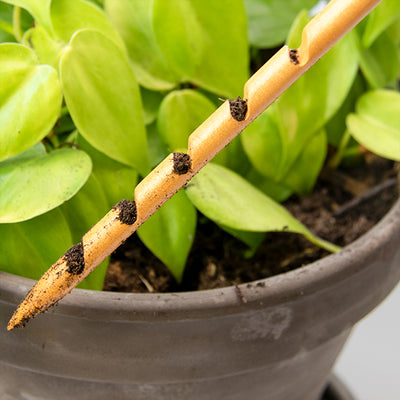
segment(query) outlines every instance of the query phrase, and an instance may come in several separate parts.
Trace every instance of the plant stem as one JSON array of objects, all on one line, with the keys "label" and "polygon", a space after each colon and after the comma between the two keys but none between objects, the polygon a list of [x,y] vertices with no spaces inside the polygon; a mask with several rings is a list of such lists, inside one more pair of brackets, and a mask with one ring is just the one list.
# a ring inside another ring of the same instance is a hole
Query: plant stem
[{"label": "plant stem", "polygon": [[13,33],[17,41],[20,42],[22,41],[22,35],[23,37],[21,26],[21,8],[17,6],[15,6],[13,10]]},{"label": "plant stem", "polygon": [[330,160],[329,159],[328,166],[331,168],[337,168],[341,162],[345,153],[346,148],[351,137],[350,133],[348,129],[346,129],[342,137],[336,152]]},{"label": "plant stem", "polygon": [[329,242],[322,239],[316,236],[312,235],[305,235],[309,241],[310,240],[313,243],[322,248],[332,253],[335,253],[341,250],[341,247]]}]

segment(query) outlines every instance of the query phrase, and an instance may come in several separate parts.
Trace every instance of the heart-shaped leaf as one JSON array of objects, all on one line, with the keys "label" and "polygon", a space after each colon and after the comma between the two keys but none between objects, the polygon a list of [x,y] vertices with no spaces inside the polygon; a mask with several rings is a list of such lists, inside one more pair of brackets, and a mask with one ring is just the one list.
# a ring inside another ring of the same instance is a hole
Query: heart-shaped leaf
[{"label": "heart-shaped leaf", "polygon": [[28,149],[48,134],[55,123],[61,108],[62,95],[60,85],[56,71],[48,65],[39,65],[34,52],[22,45],[11,43],[0,44],[0,144],[0,161],[13,156]]},{"label": "heart-shaped leaf", "polygon": [[374,88],[382,88],[391,85],[395,87],[397,80],[400,62],[396,45],[385,31],[372,43],[372,45],[368,48],[360,48],[360,67],[369,84]]},{"label": "heart-shaped leaf", "polygon": [[214,104],[202,94],[194,90],[188,89],[170,92],[162,102],[159,111],[157,121],[157,126],[163,140],[171,151],[179,149],[186,149],[188,145],[188,137],[208,116],[214,112],[216,108]]},{"label": "heart-shaped leaf", "polygon": [[154,0],[153,27],[157,43],[172,69],[177,73],[181,82],[189,81],[214,93],[233,98],[242,93],[244,84],[248,77],[248,61],[247,21],[244,6],[242,0],[220,0],[211,2],[198,0]]},{"label": "heart-shaped leaf", "polygon": [[338,247],[312,235],[310,231],[290,214],[285,208],[277,203],[253,186],[240,176],[224,167],[209,162],[187,185],[186,192],[189,198],[200,211],[209,218],[219,224],[242,231],[260,232],[277,231],[289,231],[301,234],[314,243],[331,251],[337,251]]},{"label": "heart-shaped leaf", "polygon": [[369,92],[362,96],[357,103],[355,114],[350,114],[347,119],[347,127],[353,137],[361,144],[369,150],[381,156],[398,161],[400,161],[400,94],[396,91],[382,89]]},{"label": "heart-shaped leaf", "polygon": [[163,141],[162,142],[161,136],[157,128],[157,123],[155,122],[146,126],[147,137],[148,141],[149,149],[149,154],[150,162],[151,166],[155,166],[159,164],[163,159],[167,157],[170,152],[168,151],[167,147]]},{"label": "heart-shaped leaf", "polygon": [[292,23],[294,19],[301,10],[309,9],[316,4],[318,0],[244,0],[248,19],[248,31],[250,44],[259,48],[270,48],[282,44],[285,40]]},{"label": "heart-shaped leaf", "polygon": [[78,137],[77,143],[80,149],[84,150],[91,158],[93,165],[92,175],[98,182],[107,200],[107,207],[110,208],[116,204],[122,199],[133,199],[133,194],[138,178],[138,174],[136,170],[128,166],[111,159],[104,154],[94,149],[80,134]]},{"label": "heart-shaped leaf", "polygon": [[280,130],[278,112],[277,108],[272,105],[266,110],[244,130],[240,136],[244,149],[252,164],[260,174],[272,179],[276,179],[281,163],[286,157],[284,153],[286,149],[282,144],[283,139]]},{"label": "heart-shaped leaf", "polygon": [[25,9],[33,16],[37,23],[41,25],[51,33],[52,29],[50,18],[50,11],[49,11],[51,0],[2,0],[6,3],[21,7]]},{"label": "heart-shaped leaf", "polygon": [[95,148],[115,160],[131,166],[139,171],[142,175],[146,175],[150,169],[148,157],[145,130],[143,120],[142,104],[139,89],[128,60],[125,55],[115,43],[97,31],[93,30],[81,30],[74,35],[60,62],[60,74],[66,102],[72,118],[81,135]]},{"label": "heart-shaped leaf", "polygon": [[361,73],[358,73],[353,83],[351,90],[349,91],[348,95],[337,112],[328,122],[324,127],[327,133],[328,143],[332,145],[337,148],[339,147],[346,129],[346,119],[348,114],[354,111],[356,102],[361,95],[367,90],[367,84],[364,78]]},{"label": "heart-shaped leaf", "polygon": [[144,122],[146,126],[152,123],[156,120],[159,108],[162,101],[164,97],[163,93],[148,90],[142,87],[140,89],[143,104]]},{"label": "heart-shaped leaf", "polygon": [[60,149],[49,154],[21,155],[0,163],[0,223],[7,223],[23,221],[44,213],[58,206],[73,196],[82,186],[86,181],[91,171],[91,160],[84,152],[74,149]]},{"label": "heart-shaped leaf", "polygon": [[167,266],[178,282],[181,281],[186,260],[194,238],[197,218],[196,211],[194,207],[187,197],[184,191],[179,191],[139,228],[138,235],[145,245]]},{"label": "heart-shaped leaf", "polygon": [[82,236],[94,225],[109,211],[109,207],[107,199],[101,185],[93,174],[91,174],[83,186],[73,197],[63,204],[60,207],[66,217],[70,227],[73,240],[75,243],[80,241]]},{"label": "heart-shaped leaf", "polygon": [[397,0],[385,0],[380,3],[370,14],[367,19],[367,21],[362,40],[364,46],[369,47],[380,34],[393,22],[400,16],[400,2]]},{"label": "heart-shaped leaf", "polygon": [[286,177],[280,182],[285,186],[291,188],[296,193],[302,195],[309,194],[312,190],[318,177],[324,163],[327,152],[327,141],[326,132],[323,130],[319,130],[311,139],[303,149],[303,151],[295,161],[292,168]]},{"label": "heart-shaped leaf", "polygon": [[40,62],[43,64],[47,64],[57,68],[58,63],[60,54],[64,46],[64,44],[58,40],[54,39],[42,26],[39,25],[26,31],[23,37],[23,44],[33,49]]},{"label": "heart-shaped leaf", "polygon": [[152,90],[169,90],[176,86],[179,81],[179,77],[172,71],[160,49],[154,34],[153,21],[153,0],[105,0],[104,5],[107,14],[123,39],[128,51],[133,68],[138,81],[143,86]]},{"label": "heart-shaped leaf", "polygon": [[125,49],[121,38],[114,27],[105,14],[103,10],[93,4],[83,0],[52,0],[50,10],[54,33],[62,40],[66,43],[68,43],[75,32],[81,29],[88,29],[86,28],[96,29],[113,41],[122,48]]}]

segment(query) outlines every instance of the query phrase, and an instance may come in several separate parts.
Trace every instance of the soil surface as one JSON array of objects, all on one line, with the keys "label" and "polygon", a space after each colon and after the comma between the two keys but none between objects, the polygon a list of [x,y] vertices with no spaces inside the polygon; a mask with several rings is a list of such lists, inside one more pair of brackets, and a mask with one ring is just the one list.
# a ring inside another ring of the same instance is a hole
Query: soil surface
[{"label": "soil surface", "polygon": [[[223,231],[203,216],[199,215],[197,232],[185,271],[182,283],[178,285],[168,270],[140,241],[135,234],[113,253],[103,290],[127,292],[167,292],[210,289],[248,282],[295,269],[330,254],[311,243],[300,235],[287,232],[267,233],[264,242],[251,258],[246,257],[248,246]],[[347,245],[365,233],[385,215],[398,197],[398,185],[396,177],[400,165],[367,153],[364,163],[350,171],[324,169],[312,195],[302,198],[294,196],[284,203],[288,210],[318,236],[341,246]]]}]

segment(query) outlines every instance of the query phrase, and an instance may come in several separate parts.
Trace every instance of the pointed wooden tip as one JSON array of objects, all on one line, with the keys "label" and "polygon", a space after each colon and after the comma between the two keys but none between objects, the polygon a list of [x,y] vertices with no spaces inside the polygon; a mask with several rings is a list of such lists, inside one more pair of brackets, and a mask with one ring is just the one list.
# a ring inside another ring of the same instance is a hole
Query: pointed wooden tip
[{"label": "pointed wooden tip", "polygon": [[46,310],[71,291],[80,281],[79,275],[72,271],[71,273],[71,267],[63,256],[44,274],[30,291],[14,313],[8,323],[7,330],[10,331],[16,328],[24,327],[29,321],[37,315]]},{"label": "pointed wooden tip", "polygon": [[22,303],[21,303],[13,314],[7,326],[7,330],[10,331],[16,328],[20,328],[25,326],[28,321],[41,312],[41,308],[36,306],[35,302],[32,298],[31,294],[35,287],[29,292],[27,296]]},{"label": "pointed wooden tip", "polygon": [[24,317],[20,312],[19,314],[19,307],[14,313],[7,325],[7,330],[10,331],[16,328],[24,327],[25,325],[29,320],[29,318],[28,317]]}]

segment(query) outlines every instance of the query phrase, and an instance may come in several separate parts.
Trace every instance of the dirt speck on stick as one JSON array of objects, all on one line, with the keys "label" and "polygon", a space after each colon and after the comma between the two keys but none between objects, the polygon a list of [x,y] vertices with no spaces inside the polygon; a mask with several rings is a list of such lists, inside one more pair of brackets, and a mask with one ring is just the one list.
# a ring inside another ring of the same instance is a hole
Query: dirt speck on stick
[{"label": "dirt speck on stick", "polygon": [[124,224],[129,225],[133,225],[136,221],[137,217],[137,213],[136,202],[124,199],[117,204],[113,207],[113,209],[118,211],[119,212],[118,219]]},{"label": "dirt speck on stick", "polygon": [[185,153],[175,152],[173,154],[173,160],[174,164],[173,169],[174,173],[175,173],[179,175],[183,175],[187,173],[191,168],[191,160],[189,155]]},{"label": "dirt speck on stick", "polygon": [[229,99],[230,111],[232,118],[239,122],[244,120],[246,116],[247,110],[247,101],[240,98],[242,97],[239,96],[234,100]]},{"label": "dirt speck on stick", "polygon": [[74,275],[80,275],[83,271],[85,267],[84,256],[84,251],[82,243],[78,243],[70,248],[64,255],[64,258],[66,262],[67,267],[68,267],[67,271]]},{"label": "dirt speck on stick", "polygon": [[290,60],[294,65],[298,65],[300,61],[299,62],[299,57],[298,50],[296,49],[289,49],[289,56]]}]

